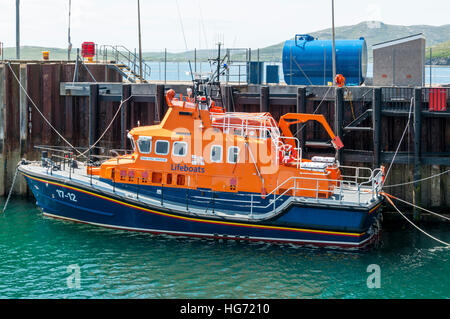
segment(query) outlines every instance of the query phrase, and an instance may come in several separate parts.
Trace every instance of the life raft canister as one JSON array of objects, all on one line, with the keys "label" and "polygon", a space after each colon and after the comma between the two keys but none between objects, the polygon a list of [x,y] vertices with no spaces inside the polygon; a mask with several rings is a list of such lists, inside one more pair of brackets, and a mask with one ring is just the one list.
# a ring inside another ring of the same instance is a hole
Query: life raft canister
[{"label": "life raft canister", "polygon": [[337,74],[335,80],[336,83],[338,87],[341,87],[345,86],[345,77],[341,74]]},{"label": "life raft canister", "polygon": [[293,146],[289,144],[284,144],[280,149],[279,153],[279,157],[281,161],[282,164],[289,164],[297,160],[297,153]]}]

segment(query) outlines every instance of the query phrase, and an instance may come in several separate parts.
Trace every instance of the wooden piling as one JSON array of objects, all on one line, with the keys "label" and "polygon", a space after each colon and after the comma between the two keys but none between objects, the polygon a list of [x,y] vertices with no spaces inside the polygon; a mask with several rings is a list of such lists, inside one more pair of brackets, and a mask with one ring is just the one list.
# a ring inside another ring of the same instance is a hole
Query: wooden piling
[{"label": "wooden piling", "polygon": [[233,90],[232,86],[228,85],[226,86],[225,87],[225,101],[224,101],[226,109],[231,112],[235,112],[235,107],[234,103]]},{"label": "wooden piling", "polygon": [[4,120],[5,115],[6,103],[6,70],[7,66],[3,64],[4,65],[0,65],[0,196],[5,196],[5,156],[4,152],[5,152],[4,148],[5,128],[4,123],[5,125],[5,118]]},{"label": "wooden piling", "polygon": [[[422,129],[422,91],[419,87],[414,90],[414,170],[413,177],[416,181],[421,179],[421,155],[422,151],[421,147]],[[415,183],[413,193],[413,204],[420,206],[421,204],[421,199],[422,195],[421,190],[421,183]],[[413,212],[413,216],[416,221],[420,220],[420,210],[414,208]]]},{"label": "wooden piling", "polygon": [[[298,87],[297,90],[297,97],[296,112],[299,113],[306,113],[306,88],[304,87]],[[298,132],[297,137],[299,139],[300,147],[304,153],[305,149],[305,129],[302,129],[303,124],[301,124],[296,126],[296,132]]]},{"label": "wooden piling", "polygon": [[[127,146],[127,139],[128,141],[127,134],[127,127],[128,113],[131,103],[129,100],[128,101],[123,103],[121,111],[121,148],[126,150]],[[124,84],[122,90],[122,101],[124,101],[128,99],[131,95],[131,85],[127,84]]]},{"label": "wooden piling", "polygon": [[372,111],[373,133],[373,167],[376,168],[380,167],[381,163],[381,127],[382,105],[382,93],[381,88],[376,88],[373,90],[372,103]]},{"label": "wooden piling", "polygon": [[[20,81],[22,88],[20,88],[19,98],[20,100],[19,105],[20,103],[20,159],[28,158],[28,128],[29,110],[28,106],[27,87],[28,87],[27,82],[27,69],[26,65],[20,65]],[[16,178],[16,190],[17,194],[25,194],[28,188],[25,178]]]},{"label": "wooden piling", "polygon": [[154,123],[160,123],[162,120],[164,116],[165,110],[165,85],[161,84],[156,85],[156,91],[155,112],[155,116],[153,120]]},{"label": "wooden piling", "polygon": [[270,90],[269,86],[261,86],[260,91],[260,111],[261,113],[265,112],[269,112],[270,106]]},{"label": "wooden piling", "polygon": [[[6,67],[6,71],[5,108],[5,139],[4,143],[5,165],[6,169],[5,176],[5,190],[8,191],[11,187],[16,168],[21,158],[20,139],[20,86],[13,74],[20,80],[20,64],[16,63],[10,65],[12,68]],[[21,186],[16,184],[13,191],[14,194],[18,194]]]},{"label": "wooden piling", "polygon": [[[31,160],[36,160],[40,158],[39,152],[34,149],[34,146],[41,145],[42,143],[43,125],[47,125],[29,100],[28,104],[30,115],[29,129],[30,135],[28,139],[28,149],[29,155]],[[42,91],[43,93],[42,84],[42,69],[40,64],[35,63],[27,65],[27,92],[30,97],[34,102],[39,110],[43,112],[42,103]]]},{"label": "wooden piling", "polygon": [[[99,84],[91,84],[89,88],[89,146],[90,147],[97,141],[98,137],[98,115],[99,93]],[[98,154],[97,150],[95,147],[89,154]]]},{"label": "wooden piling", "polygon": [[[334,124],[335,130],[335,135],[341,137],[342,139],[343,133],[343,117],[344,99],[343,92],[344,94],[343,88],[336,88],[335,91],[335,126]],[[337,153],[337,159],[341,162],[343,162],[343,154],[342,150],[338,150]]]}]

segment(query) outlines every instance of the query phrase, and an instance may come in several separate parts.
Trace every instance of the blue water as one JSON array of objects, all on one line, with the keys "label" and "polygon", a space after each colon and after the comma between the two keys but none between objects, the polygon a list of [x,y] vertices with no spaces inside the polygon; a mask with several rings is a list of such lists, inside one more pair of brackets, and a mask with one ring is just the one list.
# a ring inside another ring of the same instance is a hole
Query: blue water
[{"label": "blue water", "polygon": [[[164,62],[146,62],[152,67],[152,74],[150,80],[157,81],[192,81],[190,70],[189,62],[168,62],[165,67]],[[430,82],[430,70],[432,75],[431,80],[433,84],[450,84],[450,66],[435,66],[430,69],[427,65],[425,68],[425,83],[427,86]],[[229,82],[235,82],[246,83],[247,79],[247,73],[245,63],[239,65],[232,65],[230,71]],[[198,62],[197,64],[191,63],[192,71],[200,73],[210,73],[215,70],[214,66],[210,66],[210,64],[206,62]],[[272,65],[279,65],[279,71],[280,81],[284,81],[283,71],[281,63],[269,63]],[[369,62],[368,66],[367,77],[373,77],[373,64]],[[225,76],[221,78],[222,82],[227,81]]]},{"label": "blue water", "polygon": [[[450,250],[426,237],[401,221],[385,230],[381,247],[367,252],[354,253],[255,243],[224,243],[207,240],[176,238],[111,230],[45,218],[35,206],[33,201],[13,199],[5,214],[0,216],[0,298],[219,298],[450,298]],[[450,242],[450,225],[446,223],[439,226],[425,225],[426,230],[443,240]],[[368,266],[373,264],[380,266],[380,288],[368,289],[367,278],[373,273],[367,272]],[[79,288],[69,280],[74,273],[71,266],[79,267]]]}]

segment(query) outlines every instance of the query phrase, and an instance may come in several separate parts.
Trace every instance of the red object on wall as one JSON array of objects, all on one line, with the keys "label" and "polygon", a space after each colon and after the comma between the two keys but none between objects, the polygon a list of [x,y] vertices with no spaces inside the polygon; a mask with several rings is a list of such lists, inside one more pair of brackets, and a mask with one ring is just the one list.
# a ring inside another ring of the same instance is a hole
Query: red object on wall
[{"label": "red object on wall", "polygon": [[432,88],[430,89],[429,98],[429,111],[446,111],[447,109],[447,90],[443,88]]},{"label": "red object on wall", "polygon": [[83,41],[82,46],[81,54],[83,58],[87,58],[94,57],[95,55],[95,43],[93,42],[84,42]]}]

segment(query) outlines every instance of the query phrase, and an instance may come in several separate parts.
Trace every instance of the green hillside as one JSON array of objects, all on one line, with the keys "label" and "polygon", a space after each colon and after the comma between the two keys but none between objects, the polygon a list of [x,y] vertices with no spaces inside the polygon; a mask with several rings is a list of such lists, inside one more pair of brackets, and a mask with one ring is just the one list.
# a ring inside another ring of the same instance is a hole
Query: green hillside
[{"label": "green hillside", "polygon": [[[448,42],[441,43],[431,47],[432,59],[432,64],[439,65],[450,65],[450,41],[446,41]],[[430,54],[429,49],[426,53],[427,62],[428,64]]]},{"label": "green hillside", "polygon": [[[67,60],[67,49],[55,48],[44,47],[28,46],[22,46],[20,54],[21,54],[21,59],[26,60],[42,60],[42,51],[50,51],[50,60]],[[4,59],[16,59],[16,48],[14,47],[12,48],[5,48],[3,54]],[[72,50],[72,59],[75,59],[76,50]]]}]

